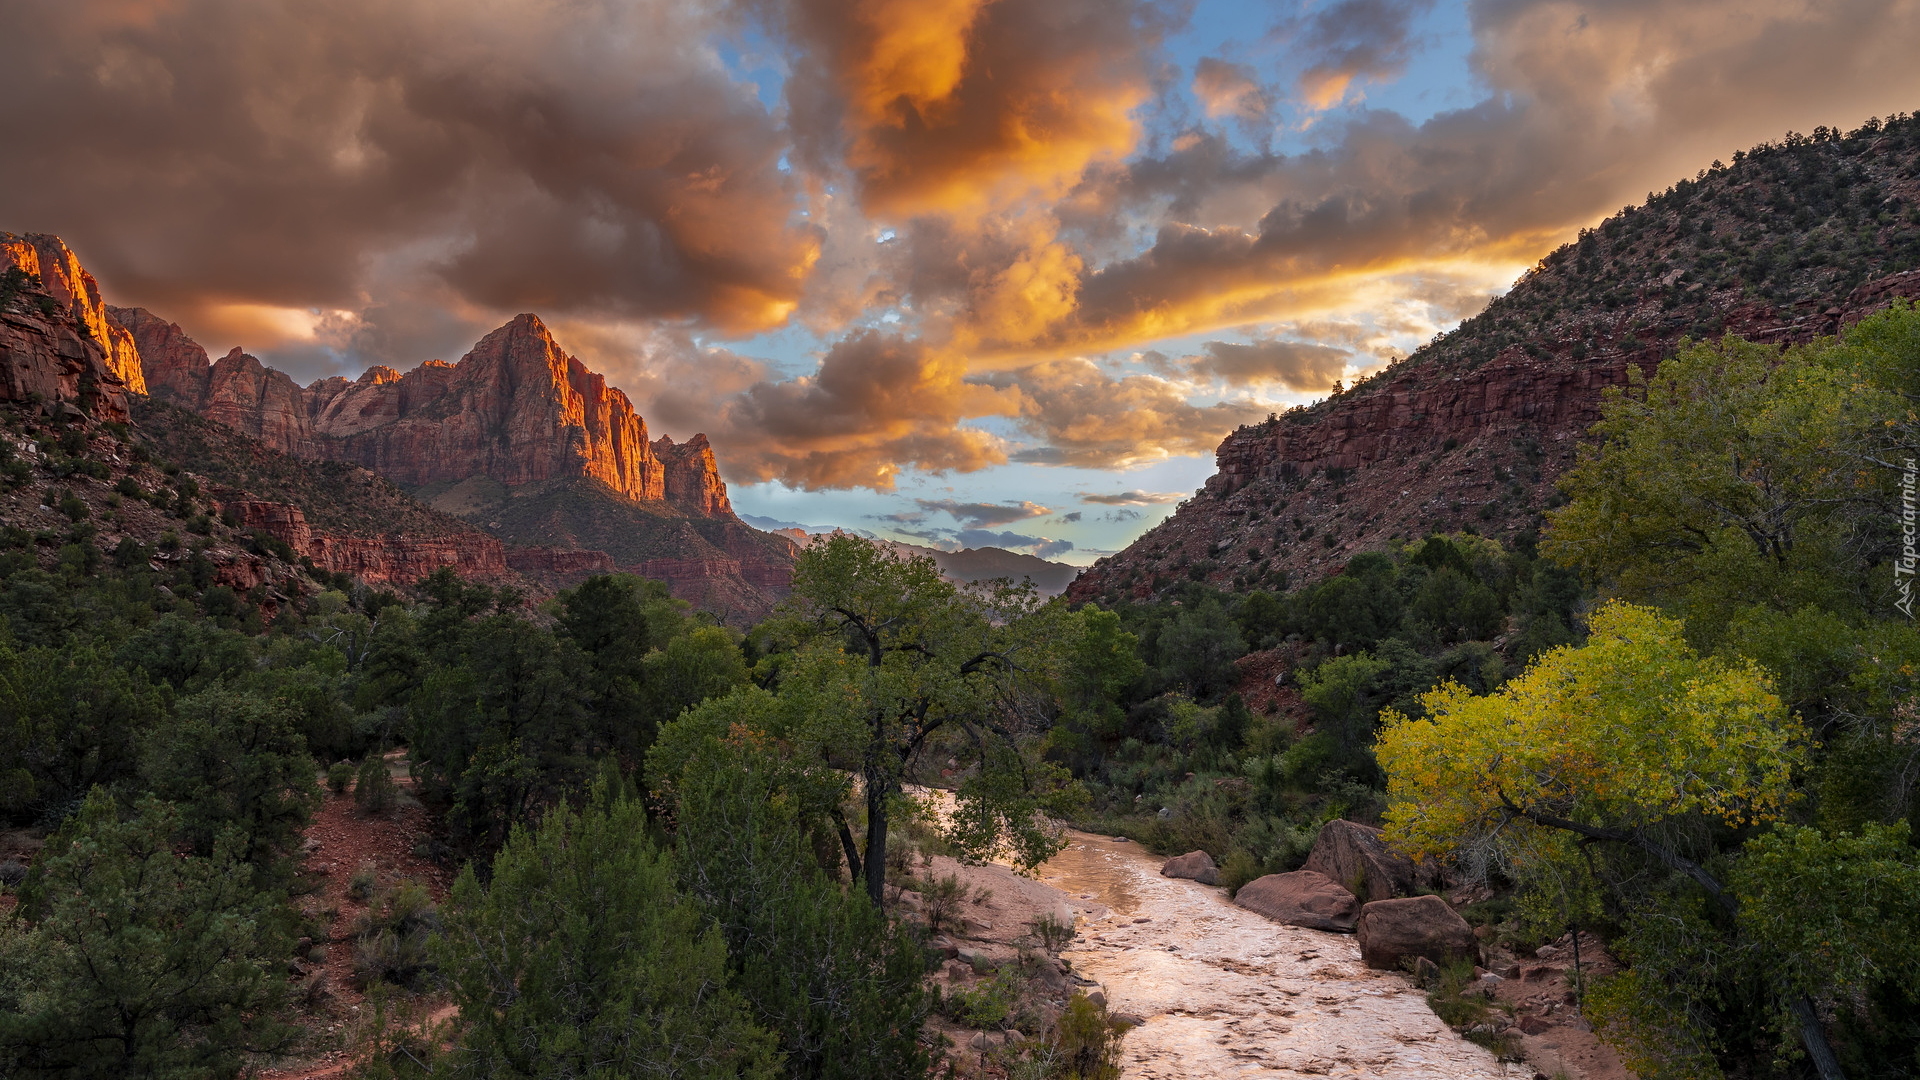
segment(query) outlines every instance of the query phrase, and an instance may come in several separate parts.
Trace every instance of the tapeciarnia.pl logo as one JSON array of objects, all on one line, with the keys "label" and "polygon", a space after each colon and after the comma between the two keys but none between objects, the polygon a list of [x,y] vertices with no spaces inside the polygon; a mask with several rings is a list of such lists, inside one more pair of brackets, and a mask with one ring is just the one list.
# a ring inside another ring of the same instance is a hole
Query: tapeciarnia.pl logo
[{"label": "tapeciarnia.pl logo", "polygon": [[1894,566],[1895,584],[1899,597],[1895,606],[1910,618],[1914,617],[1913,581],[1920,552],[1916,550],[1917,531],[1916,490],[1917,472],[1915,459],[1904,459],[1901,486],[1901,517],[1902,551]]}]

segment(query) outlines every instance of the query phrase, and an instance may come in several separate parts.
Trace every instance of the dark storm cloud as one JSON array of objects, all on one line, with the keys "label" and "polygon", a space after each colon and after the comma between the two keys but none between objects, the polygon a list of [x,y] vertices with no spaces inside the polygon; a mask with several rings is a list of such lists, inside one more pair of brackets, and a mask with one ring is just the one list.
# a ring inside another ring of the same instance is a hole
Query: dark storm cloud
[{"label": "dark storm cloud", "polygon": [[0,99],[32,105],[0,110],[0,136],[9,148],[8,182],[0,188],[0,219],[9,227],[62,233],[119,298],[188,314],[229,303],[360,308],[369,277],[402,262],[451,284],[458,300],[492,309],[690,317],[727,327],[769,326],[787,314],[817,240],[789,221],[795,190],[776,166],[782,142],[774,118],[697,43],[715,22],[697,6],[586,0],[565,5],[399,0],[286,5],[237,0],[19,0],[0,9]]},{"label": "dark storm cloud", "polygon": [[915,499],[916,503],[925,510],[945,512],[965,525],[975,527],[1000,525],[1052,513],[1051,509],[1035,503],[1024,501],[1015,504],[961,503],[954,500],[935,500]]}]

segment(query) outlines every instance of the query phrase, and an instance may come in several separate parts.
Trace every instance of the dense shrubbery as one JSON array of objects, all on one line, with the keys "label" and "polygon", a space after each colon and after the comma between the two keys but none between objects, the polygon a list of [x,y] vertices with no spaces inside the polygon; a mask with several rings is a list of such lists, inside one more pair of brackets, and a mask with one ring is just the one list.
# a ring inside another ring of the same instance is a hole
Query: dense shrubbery
[{"label": "dense shrubbery", "polygon": [[[1371,754],[1376,718],[1385,707],[1418,712],[1420,694],[1450,680],[1486,692],[1543,650],[1575,639],[1584,591],[1574,573],[1536,555],[1530,542],[1509,549],[1484,536],[1434,536],[1352,559],[1340,574],[1282,596],[1260,591],[1239,598],[1192,583],[1177,589],[1169,602],[1088,615],[1088,644],[1067,678],[1079,696],[1050,737],[1050,756],[1071,766],[1096,794],[1091,825],[1137,838],[1160,852],[1206,849],[1220,859],[1229,885],[1300,865],[1324,819],[1339,816],[1376,821],[1384,805],[1383,778]],[[1290,714],[1250,712],[1234,688],[1240,677],[1237,663],[1249,650],[1278,649],[1286,654],[1289,682],[1311,717],[1311,732],[1302,736]]]}]

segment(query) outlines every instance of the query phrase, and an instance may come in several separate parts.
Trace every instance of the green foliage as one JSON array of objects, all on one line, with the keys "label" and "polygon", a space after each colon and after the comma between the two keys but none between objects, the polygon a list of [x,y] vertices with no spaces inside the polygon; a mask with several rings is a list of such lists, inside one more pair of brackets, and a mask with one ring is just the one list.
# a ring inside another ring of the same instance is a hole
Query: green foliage
[{"label": "green foliage", "polygon": [[[844,783],[814,776],[775,754],[757,737],[738,726],[725,736],[704,735],[679,776],[677,805],[682,878],[724,933],[737,987],[752,1004],[756,1020],[780,1041],[788,1076],[813,1078],[910,1077],[925,1075],[929,1064],[917,1037],[929,1006],[922,984],[925,960],[919,943],[904,927],[888,919],[862,892],[845,890],[822,871],[805,842],[804,808],[820,805],[819,785]],[[701,722],[692,715],[669,727]]]},{"label": "green foliage", "polygon": [[141,672],[123,670],[94,648],[16,650],[0,647],[0,781],[0,808],[13,812],[37,810],[43,812],[77,804],[94,786],[121,784],[132,777],[137,767],[139,739],[159,725],[166,709],[161,695],[150,686]]},{"label": "green foliage", "polygon": [[1103,1007],[1096,1005],[1083,994],[1077,993],[1070,999],[1047,1040],[1049,1055],[1047,1076],[1059,1080],[1117,1080],[1121,1074],[1120,1059],[1121,1041],[1129,1025],[1110,1017]]},{"label": "green foliage", "polygon": [[363,813],[371,815],[386,814],[397,802],[399,790],[383,757],[374,753],[356,771],[354,785],[354,800],[357,808]]},{"label": "green foliage", "polygon": [[748,1004],[729,986],[727,943],[692,902],[676,893],[671,861],[648,841],[644,813],[633,801],[600,799],[579,814],[562,804],[550,811],[537,829],[516,828],[493,863],[490,885],[483,885],[470,867],[456,882],[443,933],[431,947],[461,1014],[461,1032],[445,1066],[447,1074],[504,1077],[673,1075],[696,1078],[771,1077],[779,1073],[773,1039],[754,1023]]},{"label": "green foliage", "polygon": [[[1920,939],[1910,931],[1920,927],[1920,852],[1913,847],[1906,822],[1889,826],[1866,824],[1858,835],[1831,835],[1812,828],[1784,826],[1748,841],[1728,881],[1730,889],[1739,899],[1739,925],[1744,936],[1766,949],[1790,992],[1830,998],[1842,1006],[1887,995],[1909,1016],[1920,1007]],[[1782,1027],[1791,1031],[1791,1019],[1782,1016]]]},{"label": "green foliage", "polygon": [[1609,394],[1596,432],[1606,437],[1561,483],[1573,501],[1554,514],[1545,550],[1637,597],[1662,597],[1682,608],[1695,632],[1714,641],[1739,610],[1756,603],[1784,613],[1813,604],[1835,610],[1861,610],[1885,583],[1864,573],[1861,550],[1883,545],[1897,471],[1877,465],[1870,446],[1905,409],[1893,391],[1868,381],[1868,374],[1920,364],[1920,352],[1897,353],[1912,344],[1904,324],[1920,321],[1920,312],[1901,309],[1877,316],[1868,329],[1786,352],[1732,338],[1691,346],[1663,363],[1654,377]]},{"label": "green foliage", "polygon": [[1041,738],[1057,710],[1054,693],[1083,620],[1060,602],[1042,603],[1030,587],[995,583],[959,587],[943,579],[930,559],[899,557],[863,539],[841,534],[814,543],[799,557],[794,578],[791,620],[782,628],[796,646],[766,666],[777,673],[778,692],[791,722],[775,734],[795,741],[799,754],[858,771],[865,790],[867,830],[862,864],[869,896],[878,904],[882,894],[890,824],[890,803],[922,755],[949,758],[968,770],[958,789],[946,839],[971,857],[983,857],[1003,844],[1019,866],[1034,867],[1064,844],[1045,819],[1064,815],[1079,794],[1062,768],[1037,759]]},{"label": "green foliage", "polygon": [[97,791],[68,825],[51,840],[36,867],[26,911],[0,915],[0,1069],[16,1077],[118,1076],[181,1079],[238,1074],[245,1054],[282,1047],[291,1033],[275,1016],[284,984],[274,970],[286,944],[276,936],[272,897],[255,891],[245,870],[245,838],[231,830],[218,837],[207,854],[182,856],[174,851],[175,836],[185,824],[173,808],[151,800],[141,803],[134,819],[123,821],[111,797]]},{"label": "green foliage", "polygon": [[183,837],[200,853],[211,853],[218,837],[231,830],[239,833],[243,858],[262,872],[279,872],[319,799],[313,766],[291,710],[281,702],[266,701],[223,687],[213,687],[180,700],[172,718],[152,731],[144,741],[140,774],[150,791],[179,805]]},{"label": "green foliage", "polygon": [[406,987],[417,985],[433,970],[429,955],[429,936],[441,925],[437,911],[425,886],[409,881],[370,896],[368,909],[355,917],[351,929],[354,940],[354,980],[363,990],[372,983],[386,983]]}]

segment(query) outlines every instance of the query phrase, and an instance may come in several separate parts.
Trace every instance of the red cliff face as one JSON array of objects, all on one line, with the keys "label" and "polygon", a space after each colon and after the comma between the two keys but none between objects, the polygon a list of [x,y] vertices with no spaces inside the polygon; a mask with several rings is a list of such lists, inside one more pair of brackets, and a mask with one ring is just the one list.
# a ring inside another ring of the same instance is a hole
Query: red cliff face
[{"label": "red cliff face", "polygon": [[649,443],[646,426],[624,394],[561,349],[537,316],[523,315],[483,338],[457,365],[431,360],[404,374],[380,365],[355,380],[333,377],[303,387],[237,349],[211,365],[201,348],[174,326],[141,309],[113,309],[110,315],[137,345],[152,395],[194,410],[290,454],[358,463],[404,485],[418,486],[483,476],[509,485],[589,477],[634,500],[661,500],[703,517],[731,515],[731,505],[704,435],[677,446],[668,438]]},{"label": "red cliff face", "polygon": [[76,255],[56,236],[41,234],[0,234],[0,270],[11,265],[40,278],[44,291],[101,348],[103,364],[125,388],[137,393],[146,393],[139,354],[130,334],[110,320],[95,278],[82,267]]},{"label": "red cliff face", "polygon": [[329,534],[311,529],[302,510],[289,504],[250,499],[239,493],[226,493],[225,498],[215,497],[216,510],[236,520],[240,530],[265,532],[286,543],[298,555],[306,556],[326,571],[351,574],[373,583],[412,584],[443,567],[450,567],[465,578],[479,580],[499,579],[509,573],[504,547],[497,539],[477,532],[451,536],[366,536]]},{"label": "red cliff face", "polygon": [[[1469,528],[1501,537],[1538,524],[1562,472],[1574,462],[1577,444],[1599,417],[1603,390],[1627,382],[1630,365],[1650,370],[1673,350],[1682,332],[1632,334],[1630,320],[1647,314],[1628,309],[1617,314],[1618,336],[1581,356],[1565,341],[1506,348],[1484,366],[1464,371],[1435,364],[1403,364],[1347,394],[1231,433],[1216,450],[1217,473],[1171,517],[1118,554],[1098,561],[1067,589],[1072,600],[1146,598],[1173,581],[1197,576],[1219,586],[1244,590],[1298,585],[1334,572],[1359,551],[1380,549],[1391,541]],[[1844,297],[1795,312],[1731,303],[1723,312],[1725,330],[1752,340],[1789,344],[1836,332],[1900,297],[1920,298],[1920,271],[1906,271],[1866,282]]]},{"label": "red cliff face", "polygon": [[676,446],[670,437],[663,436],[652,444],[652,449],[664,467],[664,500],[689,512],[710,516],[732,515],[733,511],[725,486],[718,475],[716,461],[705,434],[696,434],[688,442]]},{"label": "red cliff face", "polygon": [[23,288],[8,296],[0,310],[0,400],[38,400],[47,407],[72,406],[103,420],[126,420],[125,382],[114,369],[112,348],[132,352],[131,336],[98,333],[88,320],[101,312],[92,278],[83,274],[56,237],[0,235],[0,271],[19,270],[40,279],[41,288]]}]

